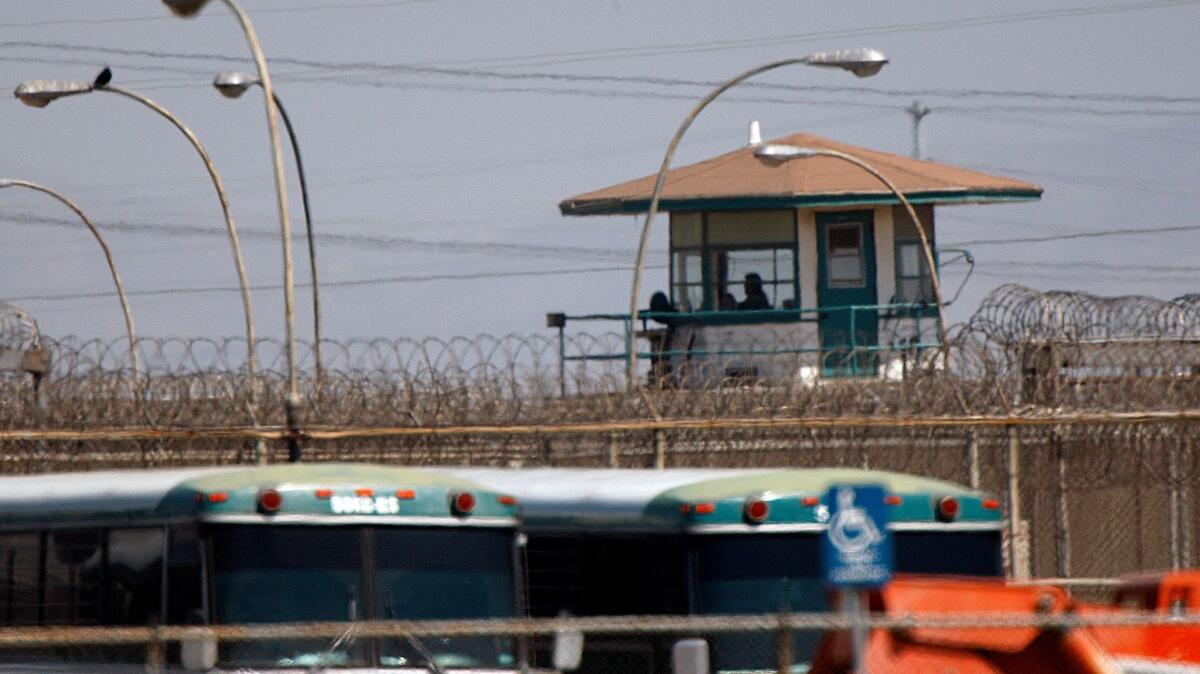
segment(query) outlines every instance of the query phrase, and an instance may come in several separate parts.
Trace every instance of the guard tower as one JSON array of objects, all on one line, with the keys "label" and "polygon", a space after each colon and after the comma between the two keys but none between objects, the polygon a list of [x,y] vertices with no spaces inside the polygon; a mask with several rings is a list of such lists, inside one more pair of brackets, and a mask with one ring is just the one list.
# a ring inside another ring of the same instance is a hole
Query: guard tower
[{"label": "guard tower", "polygon": [[[916,356],[939,345],[940,333],[929,271],[915,224],[890,190],[868,171],[840,159],[818,155],[783,161],[761,150],[781,146],[838,151],[862,160],[892,181],[915,207],[936,255],[936,206],[1030,201],[1039,199],[1043,189],[1030,183],[858,147],[801,132],[763,144],[752,126],[750,146],[668,172],[659,207],[670,215],[670,285],[637,320],[650,319],[665,327],[637,333],[648,340],[649,351],[638,356],[653,362],[651,377],[708,381],[733,377],[772,380],[837,376],[900,376]],[[563,215],[635,214],[647,211],[656,177],[652,175],[568,198],[559,205]],[[626,320],[629,330],[639,321]]]},{"label": "guard tower", "polygon": [[35,320],[18,306],[0,300],[0,376],[12,375],[32,377],[33,385],[34,405],[38,404],[38,396],[43,379],[49,371],[50,363],[49,353],[43,346],[41,335]]}]

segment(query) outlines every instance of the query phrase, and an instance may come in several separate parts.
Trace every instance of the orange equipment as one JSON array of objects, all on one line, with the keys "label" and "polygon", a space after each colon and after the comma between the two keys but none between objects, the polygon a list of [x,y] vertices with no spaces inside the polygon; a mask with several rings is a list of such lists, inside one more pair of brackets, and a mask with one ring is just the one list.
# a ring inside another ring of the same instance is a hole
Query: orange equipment
[{"label": "orange equipment", "polygon": [[[1093,626],[1088,629],[1094,639],[1120,663],[1130,669],[1169,665],[1191,665],[1200,673],[1200,624],[1193,623],[1116,626]],[[1200,570],[1129,577],[1116,588],[1111,605],[1077,604],[1076,609],[1081,616],[1139,615],[1174,616],[1200,613]]]},{"label": "orange equipment", "polygon": [[[1120,671],[1089,630],[1002,625],[1024,615],[1034,618],[1069,614],[1072,607],[1067,595],[1058,588],[1012,586],[999,579],[899,577],[887,586],[870,594],[870,604],[873,614],[899,618],[907,614],[936,615],[951,620],[957,615],[977,621],[977,625],[946,627],[919,626],[896,630],[871,630],[863,662],[866,671],[893,674],[923,674],[929,672],[954,672],[958,674],[998,674],[1036,672],[1053,672],[1065,674],[1115,674]],[[824,638],[810,670],[811,674],[850,674],[852,663],[849,634],[835,631]],[[989,626],[987,614],[995,614],[996,625]]]}]

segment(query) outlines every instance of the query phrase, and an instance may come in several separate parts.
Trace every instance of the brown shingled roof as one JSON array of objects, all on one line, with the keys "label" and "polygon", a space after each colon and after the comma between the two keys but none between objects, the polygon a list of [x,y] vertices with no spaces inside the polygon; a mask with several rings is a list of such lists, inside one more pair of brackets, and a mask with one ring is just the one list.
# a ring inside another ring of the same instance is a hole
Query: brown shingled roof
[{"label": "brown shingled roof", "polygon": [[[762,208],[837,206],[895,203],[895,198],[875,177],[844,160],[821,156],[772,163],[755,157],[753,145],[726,154],[669,171],[660,202],[660,210],[740,210]],[[891,180],[913,203],[977,203],[1037,200],[1043,189],[1033,184],[923,160],[919,160],[836,142],[819,136],[797,133],[769,143],[836,150],[859,157]],[[646,212],[656,176],[652,175],[572,197],[559,204],[564,216]]]}]

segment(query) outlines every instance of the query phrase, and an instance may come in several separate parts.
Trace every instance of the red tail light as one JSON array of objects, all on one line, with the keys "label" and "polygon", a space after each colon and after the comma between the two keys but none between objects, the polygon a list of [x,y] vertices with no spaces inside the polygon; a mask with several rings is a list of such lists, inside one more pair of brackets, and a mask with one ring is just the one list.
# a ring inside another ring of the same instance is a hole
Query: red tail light
[{"label": "red tail light", "polygon": [[753,499],[747,501],[744,507],[743,512],[744,517],[750,524],[759,524],[766,520],[769,514],[769,505],[764,501],[760,499]]},{"label": "red tail light", "polygon": [[508,495],[502,495],[498,497],[498,502],[503,505],[512,506],[517,504],[517,500],[515,497]]},{"label": "red tail light", "polygon": [[808,496],[801,499],[801,504],[806,507],[815,507],[820,504],[820,498],[815,496]]},{"label": "red tail light", "polygon": [[892,494],[884,497],[883,502],[887,505],[893,505],[891,506],[900,505],[902,502],[901,496],[896,495]]},{"label": "red tail light", "polygon": [[705,515],[714,513],[716,509],[715,504],[711,503],[699,503],[694,506],[694,511],[696,514]]},{"label": "red tail light", "polygon": [[227,492],[212,492],[207,495],[208,502],[213,503],[224,503],[228,501],[229,496]]},{"label": "red tail light", "polygon": [[955,520],[960,512],[960,506],[959,501],[955,498],[950,496],[946,496],[937,501],[935,505],[935,517],[938,521],[945,522],[951,522]]},{"label": "red tail light", "polygon": [[996,510],[1000,509],[1000,502],[995,499],[986,499],[982,501],[981,505],[984,509],[989,510]]},{"label": "red tail light", "polygon": [[277,491],[273,489],[266,489],[259,493],[258,503],[260,510],[266,513],[272,513],[276,512],[281,508],[283,500],[281,494]]},{"label": "red tail light", "polygon": [[314,492],[316,498],[322,500],[327,500],[331,498],[333,494],[333,489],[318,489]]},{"label": "red tail light", "polygon": [[476,505],[476,497],[470,492],[463,491],[454,493],[451,499],[451,506],[452,512],[456,515],[462,516],[470,514],[474,509]]}]

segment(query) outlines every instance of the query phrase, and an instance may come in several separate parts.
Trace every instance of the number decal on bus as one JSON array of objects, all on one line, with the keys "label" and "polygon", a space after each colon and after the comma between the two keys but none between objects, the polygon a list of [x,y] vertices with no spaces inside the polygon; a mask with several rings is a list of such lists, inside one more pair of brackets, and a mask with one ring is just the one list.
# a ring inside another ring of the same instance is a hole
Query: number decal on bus
[{"label": "number decal on bus", "polygon": [[336,514],[395,514],[400,512],[400,506],[398,498],[391,496],[366,497],[354,496],[331,496],[330,501],[332,512]]}]

